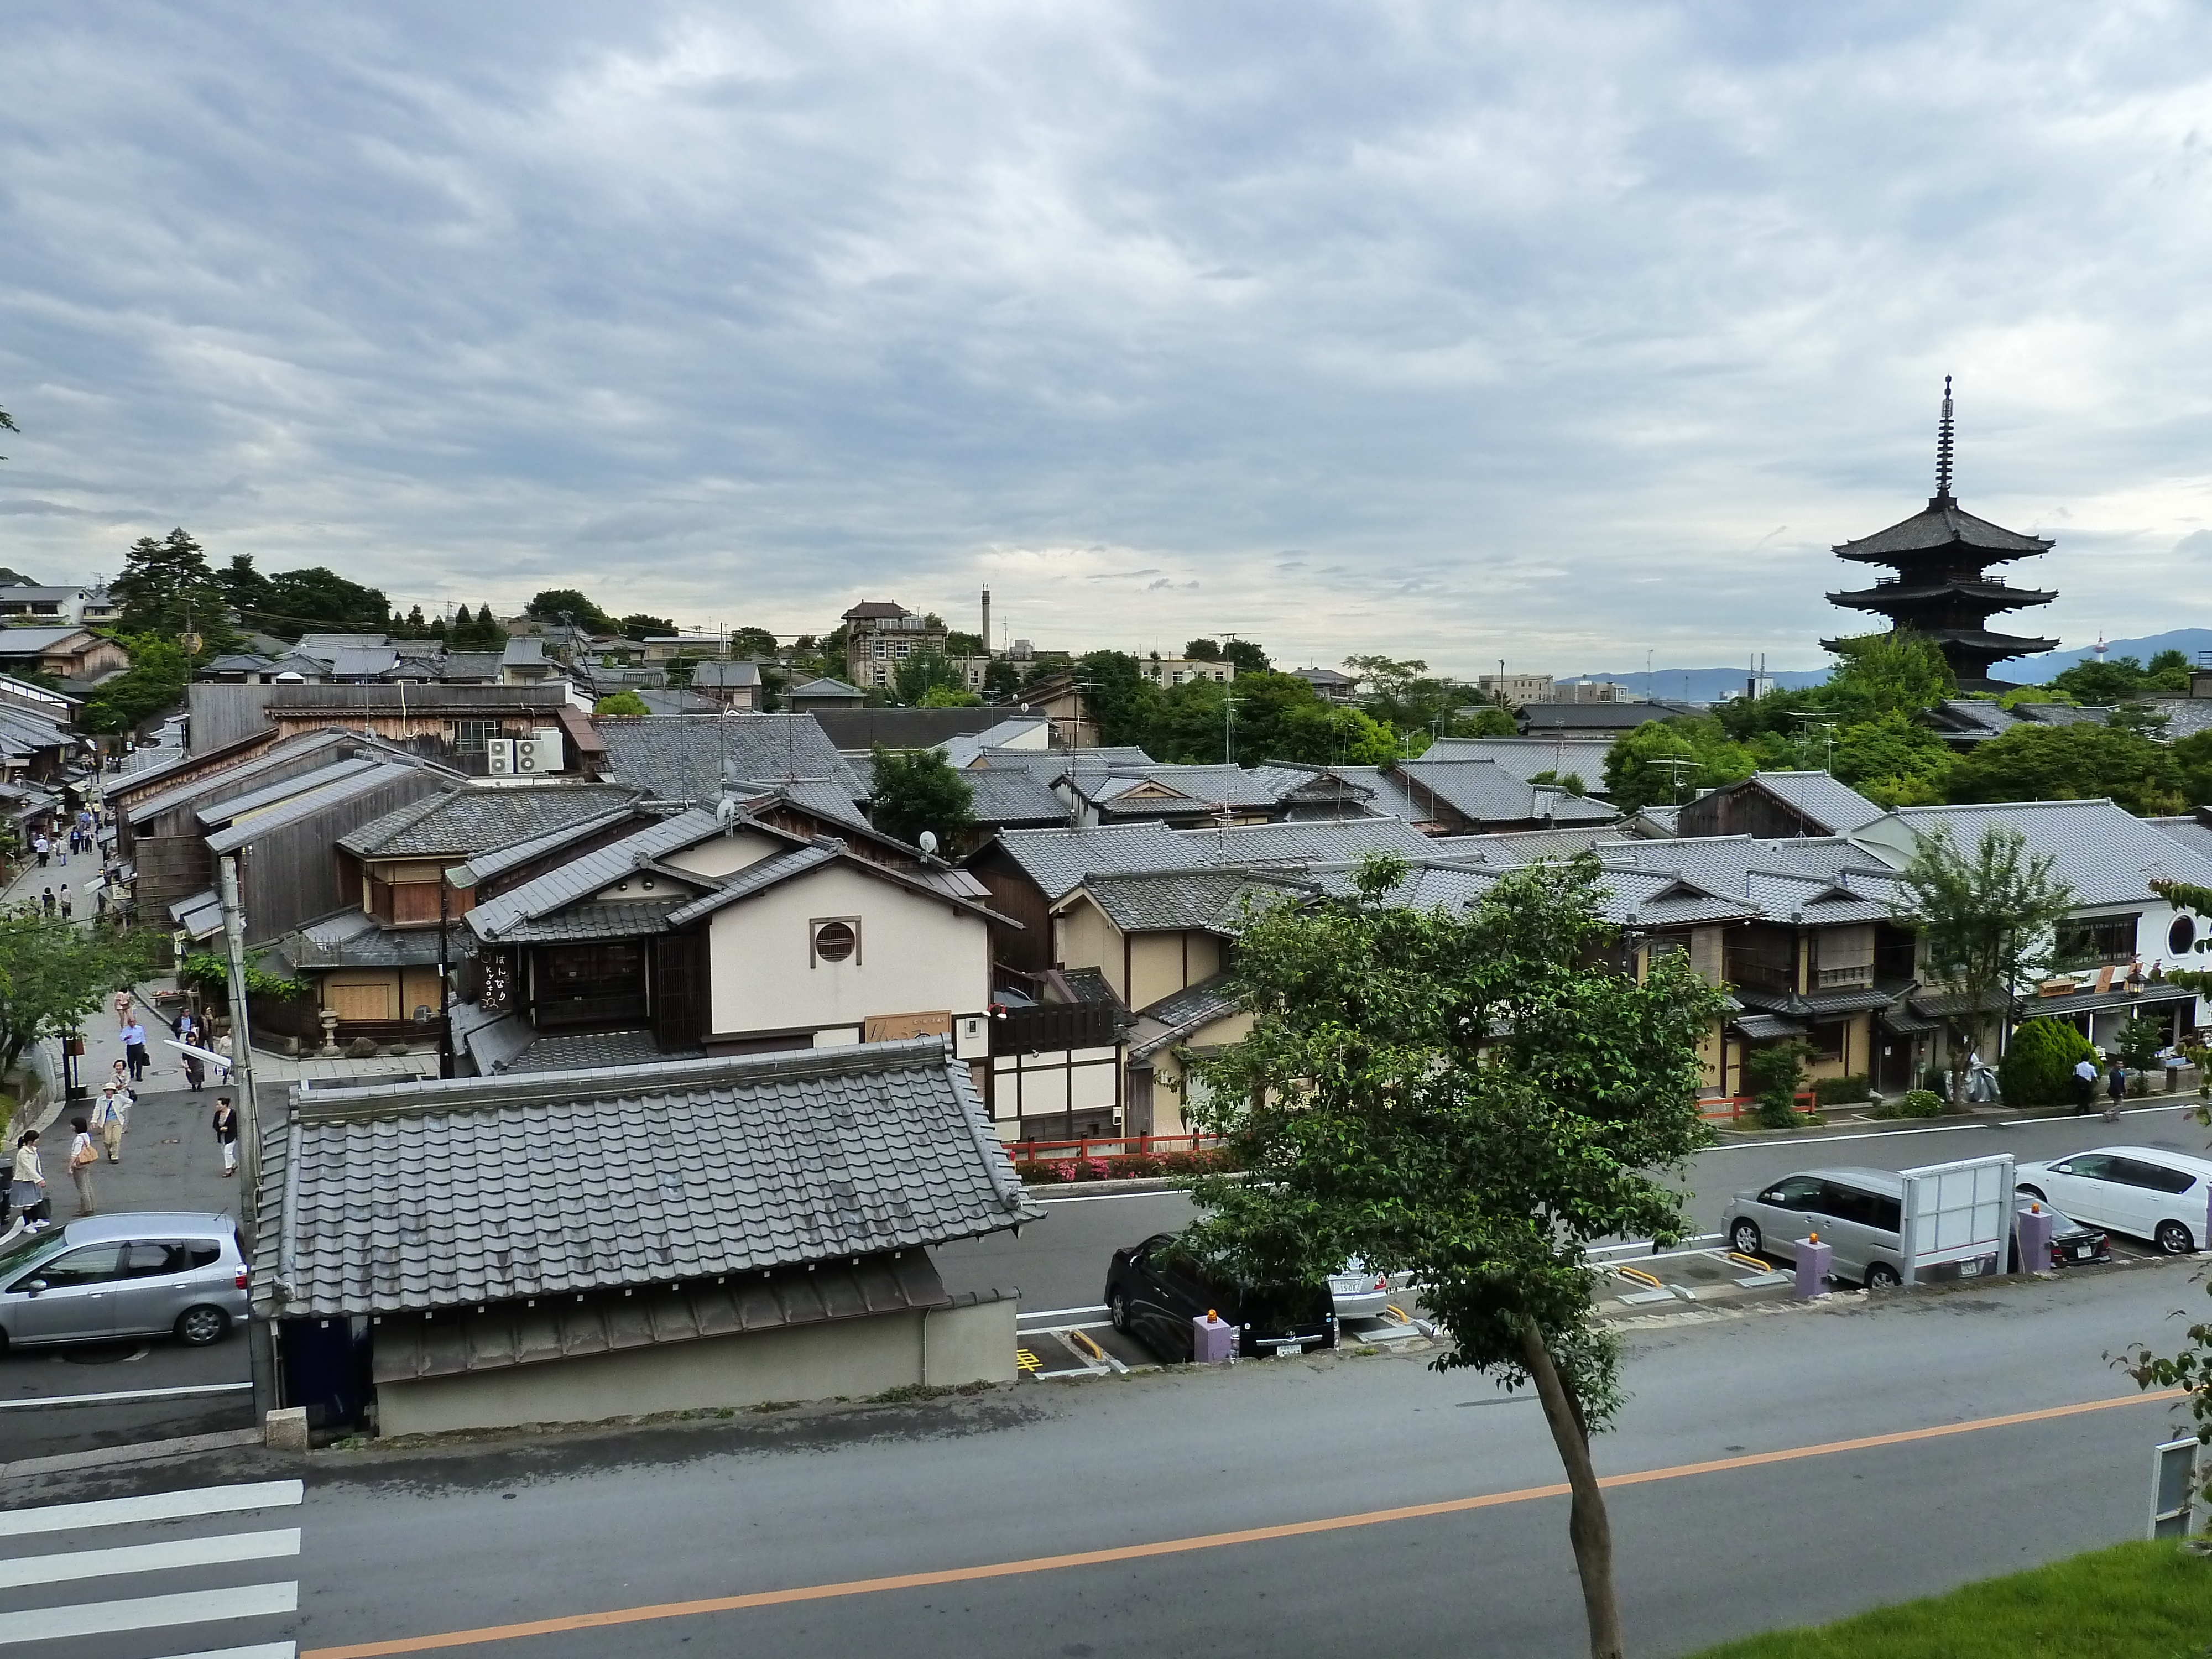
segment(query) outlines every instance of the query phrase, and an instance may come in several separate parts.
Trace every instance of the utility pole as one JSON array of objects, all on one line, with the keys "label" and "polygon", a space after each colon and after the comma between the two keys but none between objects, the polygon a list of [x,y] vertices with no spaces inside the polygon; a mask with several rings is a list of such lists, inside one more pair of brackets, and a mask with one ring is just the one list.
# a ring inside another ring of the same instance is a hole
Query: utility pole
[{"label": "utility pole", "polygon": [[451,872],[441,867],[439,878],[440,1073],[441,1079],[450,1080],[456,1075],[450,1012],[449,895]]},{"label": "utility pole", "polygon": [[[252,1071],[250,1025],[246,1000],[246,973],[236,854],[224,854],[219,860],[219,898],[228,961],[233,1057],[231,1076],[241,1129],[240,1224],[250,1253],[257,1237],[261,1132]],[[270,1322],[249,1317],[246,1323],[248,1356],[256,1417],[263,1419],[280,1404],[273,1326]]]}]

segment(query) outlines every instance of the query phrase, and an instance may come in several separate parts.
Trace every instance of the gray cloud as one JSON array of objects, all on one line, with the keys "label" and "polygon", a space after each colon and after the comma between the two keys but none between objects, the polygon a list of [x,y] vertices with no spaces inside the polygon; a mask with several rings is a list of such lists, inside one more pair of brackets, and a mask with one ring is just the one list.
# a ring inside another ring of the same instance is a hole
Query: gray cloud
[{"label": "gray cloud", "polygon": [[2200,568],[2207,510],[2207,83],[2212,19],[2196,9],[1874,5],[1826,14],[1723,6],[1342,6],[1304,11],[1171,7],[428,5],[275,15],[234,2],[173,13],[94,3],[14,18],[0,81],[10,189],[0,200],[0,400],[22,423],[0,479],[49,510],[11,512],[5,562],[59,579],[114,567],[125,541],[184,521],[213,549],[368,574],[401,599],[516,602],[544,584],[602,588],[628,608],[817,630],[864,592],[965,617],[988,581],[998,615],[1042,644],[1237,632],[1301,660],[1382,648],[1467,672],[1500,655],[1571,669],[1655,647],[1670,659],[1818,661],[1836,542],[1880,528],[1925,497],[1940,377],[1960,376],[1961,492],[1974,511],[2060,537],[2042,580],[2064,597],[2036,621],[2071,639],[2212,619]]}]

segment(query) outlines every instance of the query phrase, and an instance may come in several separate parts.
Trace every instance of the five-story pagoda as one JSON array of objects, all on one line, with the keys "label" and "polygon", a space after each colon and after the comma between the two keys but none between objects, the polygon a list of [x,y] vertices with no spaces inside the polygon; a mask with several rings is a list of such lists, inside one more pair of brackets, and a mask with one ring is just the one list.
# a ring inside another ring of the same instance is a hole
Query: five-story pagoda
[{"label": "five-story pagoda", "polygon": [[2008,586],[2002,577],[1985,574],[1985,566],[2038,556],[2052,547],[2051,540],[2008,531],[1964,512],[1953,497],[1954,419],[1950,379],[1947,375],[1939,429],[1936,493],[1924,510],[1874,535],[1834,547],[1841,559],[1892,567],[1899,573],[1864,590],[1828,593],[1832,605],[1886,615],[1894,629],[1913,630],[1937,642],[1963,690],[2003,689],[2007,683],[1990,679],[1989,668],[2003,659],[2052,651],[2060,641],[1990,631],[1988,618],[2002,612],[2052,602],[2056,592]]}]

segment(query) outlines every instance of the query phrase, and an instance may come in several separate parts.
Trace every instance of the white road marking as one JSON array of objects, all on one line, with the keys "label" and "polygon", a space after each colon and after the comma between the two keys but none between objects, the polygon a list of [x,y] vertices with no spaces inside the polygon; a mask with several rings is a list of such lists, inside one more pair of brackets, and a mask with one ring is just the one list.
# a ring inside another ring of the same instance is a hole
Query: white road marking
[{"label": "white road marking", "polygon": [[88,1604],[16,1610],[0,1619],[0,1645],[53,1641],[80,1636],[157,1628],[174,1625],[297,1612],[298,1583],[291,1582],[189,1592]]},{"label": "white road marking", "polygon": [[[2064,1116],[2021,1120],[2002,1121],[1998,1127],[2030,1127],[2040,1124],[2056,1124],[2074,1123],[2080,1119],[2080,1127],[2086,1128],[2089,1127],[2087,1113]],[[2153,1107],[2127,1108],[2122,1116],[2144,1115],[2172,1111],[2191,1111],[2200,1109],[2203,1102],[2189,1102]]]},{"label": "white road marking", "polygon": [[1703,1149],[1706,1153],[1773,1146],[1795,1146],[1907,1135],[1921,1135],[1965,1131],[1991,1130],[2000,1126],[1994,1123],[1978,1122],[1926,1127],[1820,1136],[1794,1136],[1788,1142],[1772,1141],[1729,1142]]},{"label": "white road marking", "polygon": [[1103,1304],[1092,1306],[1061,1308],[1063,1309],[1027,1310],[1019,1315],[1020,1318],[1045,1318],[1067,1315],[1080,1315],[1108,1311]]},{"label": "white road marking", "polygon": [[0,1589],[84,1578],[295,1556],[300,1553],[301,1533],[299,1528],[284,1528],[0,1559]]},{"label": "white road marking", "polygon": [[[21,1408],[111,1403],[252,1390],[250,1380],[215,1384],[180,1386],[142,1390],[109,1392],[0,1401],[0,1410]],[[132,1359],[142,1357],[134,1353]]]},{"label": "white road marking", "polygon": [[94,1527],[165,1520],[301,1504],[303,1498],[303,1482],[295,1480],[195,1488],[128,1498],[0,1510],[0,1537],[66,1531]]},{"label": "white road marking", "polygon": [[296,1643],[291,1640],[275,1642],[210,1650],[203,1650],[186,1655],[167,1656],[167,1659],[296,1659]]}]

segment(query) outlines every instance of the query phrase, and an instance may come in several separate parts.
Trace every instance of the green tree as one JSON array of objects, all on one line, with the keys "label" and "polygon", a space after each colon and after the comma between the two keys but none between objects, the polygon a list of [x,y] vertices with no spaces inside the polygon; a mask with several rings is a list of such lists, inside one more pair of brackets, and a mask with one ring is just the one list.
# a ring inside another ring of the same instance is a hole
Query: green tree
[{"label": "green tree", "polygon": [[1664,721],[1647,721],[1617,738],[1608,749],[1605,763],[1606,794],[1621,811],[1632,813],[1651,805],[1674,805],[1693,799],[1699,789],[1715,787],[1747,777],[1759,768],[1759,757],[1747,745],[1731,740],[1718,721],[1708,717],[1680,717]]},{"label": "green tree", "polygon": [[924,708],[964,708],[982,706],[983,698],[978,694],[951,686],[937,685],[925,692],[918,706]]},{"label": "green tree", "polygon": [[272,574],[267,580],[267,615],[248,619],[268,631],[295,638],[306,632],[386,632],[391,626],[390,600],[383,591],[351,581],[321,566]]},{"label": "green tree", "polygon": [[1999,1066],[2002,1095],[2008,1106],[2021,1107],[2064,1103],[2074,1098],[2075,1067],[2082,1059],[2094,1060],[2097,1053],[2088,1039],[2070,1024],[2043,1016],[2024,1020],[2013,1034]]},{"label": "green tree", "polygon": [[1902,710],[1891,709],[1871,720],[1843,727],[1837,734],[1833,750],[1832,775],[1885,805],[1900,804],[1907,796],[1929,802],[1941,801],[1954,757],[1942,740]]},{"label": "green tree", "polygon": [[1019,691],[1022,678],[1018,665],[1001,659],[994,659],[987,665],[983,686],[985,696],[993,702],[1003,702],[1013,697]]},{"label": "green tree", "polygon": [[1161,708],[1161,690],[1145,678],[1138,659],[1126,653],[1104,649],[1085,654],[1073,665],[1073,678],[1080,687],[1085,713],[1097,731],[1101,745],[1141,745],[1150,751]]},{"label": "green tree", "polygon": [[953,855],[975,826],[972,787],[938,750],[893,750],[878,744],[872,750],[872,790],[869,817],[876,828],[904,842],[916,842],[923,830],[934,831],[947,857]]},{"label": "green tree", "polygon": [[635,690],[624,690],[598,698],[593,711],[596,715],[625,718],[638,718],[650,716],[651,709]]},{"label": "green tree", "polygon": [[768,630],[757,627],[749,626],[735,629],[729,635],[728,650],[732,658],[768,659],[778,654],[779,647],[775,635]]},{"label": "green tree", "polygon": [[1513,737],[1519,735],[1518,725],[1509,711],[1494,704],[1480,706],[1455,714],[1445,735],[1466,738]]},{"label": "green tree", "polygon": [[2137,815],[2170,814],[2185,810],[2183,769],[2174,753],[2137,733],[2106,726],[2075,724],[2056,726],[2023,723],[1959,757],[1951,772],[1949,787],[1954,802],[1977,802],[2108,798]]},{"label": "green tree", "polygon": [[621,617],[612,630],[634,641],[641,641],[650,637],[669,637],[676,634],[676,625],[672,619],[641,613],[633,613]]},{"label": "green tree", "polygon": [[143,536],[126,550],[123,571],[109,586],[120,608],[118,631],[124,634],[153,634],[181,641],[190,634],[200,640],[199,654],[204,656],[232,648],[238,638],[228,622],[228,599],[222,584],[209,567],[204,549],[180,526],[160,541]]},{"label": "green tree", "polygon": [[173,638],[151,634],[122,635],[120,641],[131,657],[131,668],[101,683],[90,695],[81,718],[85,729],[94,733],[126,733],[184,702],[192,665],[181,643]]},{"label": "green tree", "polygon": [[611,634],[619,631],[618,624],[579,589],[560,588],[540,591],[526,605],[526,613],[541,622],[550,623],[562,621],[564,617],[586,631],[596,634]]},{"label": "green tree", "polygon": [[459,607],[447,637],[449,647],[455,651],[487,652],[503,650],[507,638],[505,629],[493,617],[489,604],[483,604],[472,616],[465,605]]},{"label": "green tree", "polygon": [[1913,714],[1923,711],[1956,694],[1956,678],[1938,646],[1926,636],[1907,629],[1836,640],[1832,648],[1840,660],[1821,691],[1820,705],[1846,718],[1863,720],[1893,713]]},{"label": "green tree", "polygon": [[1757,1117],[1763,1127],[1793,1130],[1799,1121],[1796,1102],[1805,1084],[1804,1064],[1813,1052],[1811,1045],[1799,1039],[1786,1039],[1754,1049],[1746,1060],[1746,1067],[1756,1086]]},{"label": "green tree", "polygon": [[966,691],[965,673],[945,656],[933,649],[924,649],[896,664],[890,688],[893,700],[906,706],[923,706],[926,696],[934,690]]},{"label": "green tree", "polygon": [[[0,409],[0,429],[13,433],[21,431],[15,422],[5,409]],[[0,459],[5,459],[5,456],[0,456]]]},{"label": "green tree", "polygon": [[1370,715],[1402,732],[1419,732],[1458,736],[1459,707],[1465,696],[1461,688],[1448,679],[1430,674],[1428,663],[1419,659],[1396,659],[1379,655],[1357,655],[1345,659],[1345,665],[1367,690],[1364,709]]},{"label": "green tree", "polygon": [[2189,662],[2178,650],[2158,653],[2147,665],[2132,655],[2123,655],[2105,660],[2086,659],[2052,677],[2048,687],[2066,694],[2069,700],[2083,704],[2101,706],[2127,701],[2157,690],[2187,691],[2189,684]]},{"label": "green tree", "polygon": [[1199,638],[1187,641],[1183,654],[1186,660],[1218,662],[1223,660],[1220,645],[1217,640],[1210,638]]},{"label": "green tree", "polygon": [[112,992],[135,984],[157,970],[167,943],[166,936],[145,931],[121,931],[88,927],[25,908],[0,913],[0,1073],[12,1071],[33,1040],[71,1034]]},{"label": "green tree", "polygon": [[[1898,921],[1918,931],[1923,975],[1930,981],[1957,993],[1963,1006],[1949,1018],[1960,1060],[1978,1042],[1978,1028],[2044,975],[2055,959],[2056,926],[2073,908],[2073,893],[2046,854],[2029,854],[2020,830],[1992,823],[1971,854],[1959,849],[1946,825],[1922,836],[1898,880],[1891,908]],[[1954,1102],[1964,1086],[1964,1063],[1953,1066]]]},{"label": "green tree", "polygon": [[237,553],[216,577],[229,605],[250,629],[282,634],[295,639],[300,629],[270,629],[265,618],[275,608],[269,578],[255,568],[252,556]]},{"label": "green tree", "polygon": [[1257,642],[1245,640],[1231,639],[1223,645],[1220,659],[1233,665],[1239,675],[1267,672],[1270,667],[1269,658]]},{"label": "green tree", "polygon": [[1685,1231],[1681,1197],[1663,1179],[1710,1139],[1698,1116],[1699,1042],[1728,1005],[1677,957],[1662,960],[1641,984],[1613,967],[1620,939],[1598,915],[1599,865],[1589,856],[1509,872],[1469,909],[1420,911],[1392,902],[1408,866],[1388,857],[1363,863],[1349,898],[1267,908],[1247,917],[1233,972],[1238,1000],[1255,1018],[1250,1036],[1220,1055],[1190,1062],[1207,1087],[1200,1121],[1228,1139],[1250,1178],[1199,1177],[1192,1247],[1226,1276],[1249,1284],[1313,1283],[1356,1255],[1372,1270],[1414,1274],[1450,1343],[1435,1369],[1474,1368],[1535,1389],[1571,1487],[1570,1529],[1595,1656],[1621,1654],[1608,1521],[1589,1446],[1621,1409],[1618,1338],[1590,1320],[1592,1241],[1620,1236],[1674,1241]]}]

